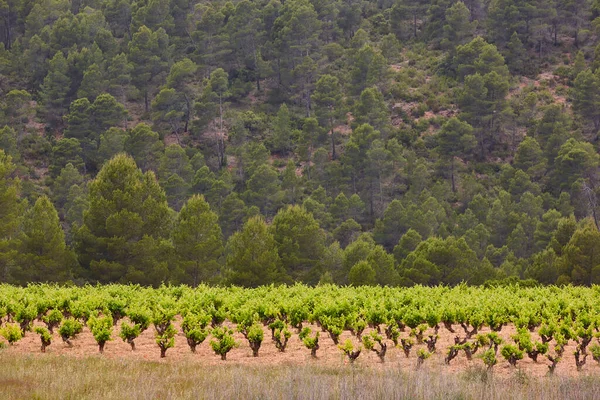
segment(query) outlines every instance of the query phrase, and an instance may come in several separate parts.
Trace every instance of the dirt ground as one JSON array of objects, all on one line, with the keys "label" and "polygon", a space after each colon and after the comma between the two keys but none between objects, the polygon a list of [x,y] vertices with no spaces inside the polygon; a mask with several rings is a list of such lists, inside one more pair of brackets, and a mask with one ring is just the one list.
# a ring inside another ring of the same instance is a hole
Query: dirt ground
[{"label": "dirt ground", "polygon": [[[166,358],[160,360],[160,351],[154,339],[154,330],[152,326],[135,340],[136,350],[132,352],[129,345],[118,337],[120,322],[114,329],[111,341],[106,344],[104,354],[99,354],[97,345],[88,327],[72,341],[74,347],[69,347],[63,343],[55,330],[53,343],[46,349],[46,354],[74,357],[83,357],[94,356],[112,359],[129,359],[155,361],[170,363],[184,361],[197,363],[203,365],[214,365],[223,363],[241,365],[282,365],[311,363],[317,366],[333,367],[346,365],[348,361],[326,332],[321,332],[319,342],[320,348],[317,352],[318,359],[311,359],[309,350],[302,343],[294,329],[284,353],[279,352],[271,338],[270,330],[265,327],[265,337],[257,358],[252,357],[252,352],[245,338],[239,333],[235,332],[235,339],[239,346],[228,352],[226,361],[221,361],[220,356],[214,354],[209,343],[212,338],[208,337],[205,342],[198,346],[195,354],[191,353],[177,320],[175,324],[178,331],[173,348],[168,349]],[[444,358],[456,335],[464,337],[464,332],[460,326],[454,326],[456,333],[451,333],[443,327],[439,329],[436,351],[425,363],[429,366],[443,368],[449,372],[461,372],[475,366],[484,367],[483,361],[478,357],[484,352],[480,349],[469,362],[462,350],[449,366],[444,365]],[[378,369],[387,368],[415,369],[417,360],[416,351],[420,348],[426,348],[426,344],[415,344],[407,359],[401,348],[394,348],[392,342],[388,340],[388,351],[383,364],[374,352],[364,349],[355,363],[361,366]],[[564,377],[571,376],[600,375],[600,366],[589,355],[586,365],[578,372],[575,365],[574,353],[576,344],[572,340],[565,349],[562,361],[557,366],[555,374]],[[14,354],[39,354],[42,358],[39,336],[29,331],[24,338],[2,351]],[[533,377],[545,376],[548,372],[549,361],[540,354],[537,364],[526,356],[517,363],[518,368]],[[512,376],[516,371],[498,354],[498,363],[494,368],[494,374]],[[505,343],[514,343],[509,337],[516,332],[514,326],[505,326],[499,334],[503,338]],[[358,346],[358,339],[345,330],[340,338],[340,344],[349,338]],[[408,328],[400,337],[408,337]],[[539,340],[537,333],[532,333],[534,340]],[[487,333],[490,329],[484,328],[479,333]],[[554,344],[550,344],[551,353]],[[312,325],[313,331],[318,328]],[[433,329],[426,332],[433,333]]]}]

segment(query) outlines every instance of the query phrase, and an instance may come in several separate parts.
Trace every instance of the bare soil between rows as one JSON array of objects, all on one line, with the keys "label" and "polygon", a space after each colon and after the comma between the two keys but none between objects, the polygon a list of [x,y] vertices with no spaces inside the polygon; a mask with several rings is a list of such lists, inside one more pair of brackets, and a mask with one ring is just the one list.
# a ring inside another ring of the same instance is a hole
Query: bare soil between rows
[{"label": "bare soil between rows", "polygon": [[[321,332],[316,360],[310,356],[310,350],[304,346],[295,329],[290,329],[293,333],[284,352],[280,352],[275,346],[268,328],[264,328],[264,339],[258,357],[253,357],[251,349],[243,335],[237,332],[234,336],[238,345],[227,354],[227,360],[223,361],[210,348],[211,335],[198,347],[195,354],[191,352],[178,320],[174,323],[179,332],[175,338],[175,346],[167,351],[166,358],[160,358],[160,350],[155,341],[155,332],[152,326],[145,331],[135,340],[136,350],[132,351],[130,345],[118,337],[120,321],[114,329],[111,341],[107,342],[103,354],[99,353],[97,344],[87,326],[72,342],[72,347],[65,345],[55,329],[52,344],[46,349],[46,353],[41,353],[39,336],[31,332],[12,346],[7,346],[1,353],[36,355],[40,356],[99,357],[168,363],[191,362],[206,366],[226,364],[261,366],[262,365],[311,365],[323,367],[343,367],[350,364],[346,357],[325,331]],[[458,325],[454,325],[455,334],[442,327],[438,331],[439,338],[436,347],[436,352],[423,364],[428,368],[439,368],[451,373],[461,373],[473,367],[484,367],[483,361],[479,357],[483,352],[482,348],[468,361],[463,351],[446,366],[444,362],[447,350],[453,345],[455,336],[465,337],[464,330]],[[425,343],[414,345],[407,359],[401,347],[394,348],[392,340],[385,340],[389,347],[383,364],[374,352],[363,349],[361,354],[355,362],[355,366],[379,369],[391,368],[415,369],[417,364],[417,349],[427,347]],[[502,357],[499,350],[497,357],[499,363],[493,367],[493,373],[500,377],[514,376],[515,372],[520,371],[532,377],[542,377],[548,374],[549,361],[543,355],[539,355],[537,363],[526,356],[517,363],[518,370],[511,366]],[[558,376],[568,377],[587,376],[600,376],[600,365],[589,355],[581,371],[577,371],[573,354],[577,344],[571,340],[566,347],[563,356],[554,373]],[[515,326],[506,325],[499,334],[505,343],[514,343],[510,337],[516,332]],[[345,330],[340,337],[339,344],[350,338],[357,345],[358,339]],[[400,334],[401,339],[409,336],[409,328]],[[531,334],[534,340],[540,340],[536,332]],[[479,333],[490,332],[489,328],[483,328]],[[554,342],[550,342],[550,352],[553,353]],[[433,334],[433,329],[428,329],[426,334]],[[34,325],[45,326],[37,321]],[[309,325],[314,330],[319,329],[313,325]],[[235,329],[235,325],[226,324]],[[363,334],[369,333],[369,328]]]}]

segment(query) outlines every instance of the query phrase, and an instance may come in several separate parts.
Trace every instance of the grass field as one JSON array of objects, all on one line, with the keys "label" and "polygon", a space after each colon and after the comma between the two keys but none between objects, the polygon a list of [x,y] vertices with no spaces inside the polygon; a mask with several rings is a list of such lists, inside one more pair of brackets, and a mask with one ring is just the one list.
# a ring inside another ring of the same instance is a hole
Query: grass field
[{"label": "grass field", "polygon": [[442,368],[425,366],[421,370],[393,368],[380,369],[360,366],[323,367],[309,364],[259,365],[244,365],[233,363],[207,366],[187,361],[173,363],[127,359],[114,359],[98,356],[77,357],[56,355],[26,355],[1,351],[0,391],[2,399],[210,399],[509,399],[592,399],[600,397],[600,380],[593,376],[565,377],[560,376],[535,378],[517,370],[510,375],[497,376],[487,373],[482,367],[473,367],[459,373],[450,373]]}]

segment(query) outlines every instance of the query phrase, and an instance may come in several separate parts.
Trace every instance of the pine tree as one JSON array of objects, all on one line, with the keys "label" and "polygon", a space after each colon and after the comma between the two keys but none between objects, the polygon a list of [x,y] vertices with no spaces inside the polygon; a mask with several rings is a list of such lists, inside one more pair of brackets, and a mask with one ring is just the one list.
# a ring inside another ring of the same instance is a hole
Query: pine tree
[{"label": "pine tree", "polygon": [[260,216],[249,219],[245,224],[241,231],[236,232],[229,238],[226,248],[226,264],[229,274],[227,279],[230,284],[252,287],[284,282],[288,280],[281,265],[281,260],[277,251],[277,245],[265,222]]},{"label": "pine tree", "polygon": [[218,216],[212,211],[202,195],[195,195],[188,200],[181,210],[174,225],[172,236],[176,256],[183,275],[180,282],[196,286],[202,282],[212,282],[216,281],[219,264],[219,260],[223,252],[223,248],[221,228],[218,224]]},{"label": "pine tree", "polygon": [[455,175],[455,157],[466,157],[477,144],[476,138],[473,134],[473,129],[468,123],[460,121],[456,118],[452,118],[443,125],[437,136],[438,150],[440,154],[450,160],[452,192],[456,192]]},{"label": "pine tree", "polygon": [[44,79],[42,86],[40,95],[41,99],[41,106],[40,110],[42,115],[52,128],[56,128],[60,126],[62,120],[62,116],[66,113],[68,104],[67,95],[71,85],[71,80],[68,74],[68,65],[62,51],[58,51],[50,61],[48,73]]},{"label": "pine tree", "polygon": [[273,234],[282,263],[288,275],[295,280],[299,280],[311,284],[316,284],[321,274],[318,270],[319,264],[324,254],[325,235],[313,215],[301,206],[291,206],[285,209],[280,210],[274,218],[270,229]]},{"label": "pine tree", "polygon": [[20,181],[15,175],[16,166],[12,163],[12,158],[0,149],[0,281],[7,282],[9,278],[9,270],[17,254],[16,243],[15,239],[17,235],[19,226],[19,219],[22,209],[21,203],[19,201]]},{"label": "pine tree", "polygon": [[329,129],[331,138],[331,149],[332,159],[336,159],[335,134],[334,128],[337,121],[340,120],[343,114],[342,105],[342,96],[341,87],[338,78],[331,75],[324,75],[317,81],[315,90],[312,97],[316,107],[316,114],[322,125]]},{"label": "pine tree", "polygon": [[38,199],[33,207],[24,214],[21,234],[19,238],[19,254],[17,266],[11,274],[15,282],[22,284],[33,282],[63,282],[72,278],[72,271],[75,256],[67,249],[65,242],[65,236],[60,223],[57,211],[47,196],[43,196]]},{"label": "pine tree", "polygon": [[156,170],[159,163],[160,154],[164,147],[164,143],[160,141],[158,133],[154,132],[146,123],[141,123],[132,129],[125,143],[125,149],[135,160],[143,171],[146,171],[150,169]]},{"label": "pine tree", "polygon": [[285,154],[292,149],[291,118],[289,110],[285,103],[280,106],[280,107],[273,124],[273,151],[280,153]]},{"label": "pine tree", "polygon": [[77,249],[80,262],[89,278],[101,282],[130,282],[156,285],[169,279],[168,260],[170,245],[167,240],[170,235],[172,213],[167,204],[165,195],[152,172],[142,173],[132,158],[125,155],[118,155],[104,165],[96,177],[89,185],[89,208],[85,211],[83,225],[76,234]]}]

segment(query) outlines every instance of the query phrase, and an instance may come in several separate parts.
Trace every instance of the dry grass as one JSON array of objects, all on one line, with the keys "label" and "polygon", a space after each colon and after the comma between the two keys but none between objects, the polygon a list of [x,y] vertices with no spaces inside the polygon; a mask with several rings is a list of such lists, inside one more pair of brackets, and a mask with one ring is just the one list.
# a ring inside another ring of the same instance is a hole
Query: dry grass
[{"label": "dry grass", "polygon": [[533,378],[517,371],[509,377],[490,376],[482,369],[476,368],[457,374],[450,373],[441,368],[423,366],[422,370],[392,368],[380,369],[358,366],[320,367],[309,363],[272,366],[268,365],[252,366],[226,362],[221,365],[204,366],[189,362],[167,363],[126,359],[109,359],[98,355],[81,358],[55,355],[22,355],[1,351],[0,396],[4,399],[124,399],[384,399],[591,399],[600,397],[600,380],[590,377],[571,378],[558,376],[554,377]]}]

